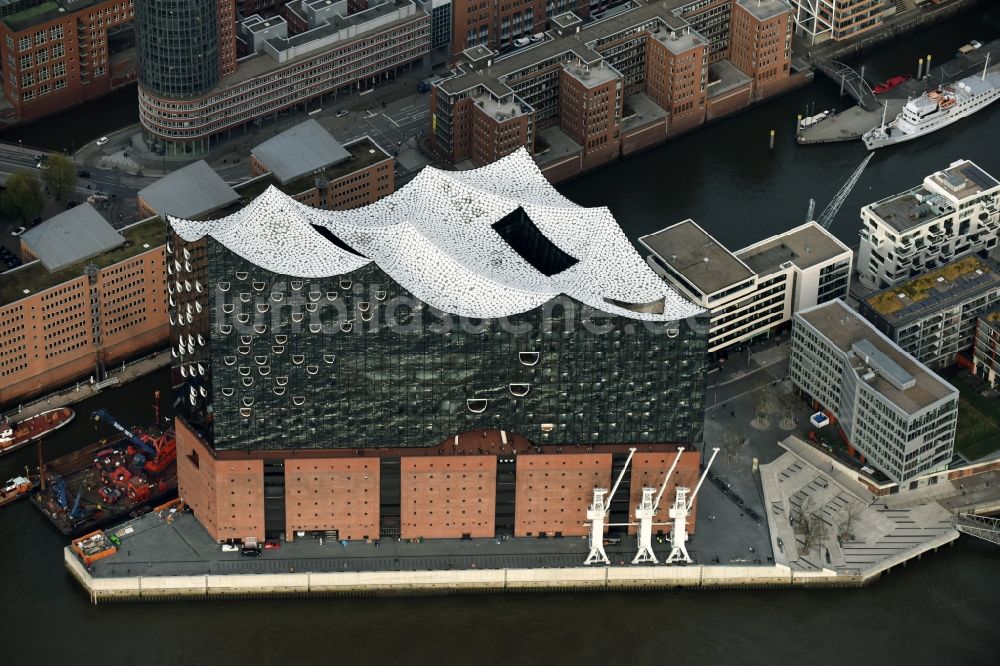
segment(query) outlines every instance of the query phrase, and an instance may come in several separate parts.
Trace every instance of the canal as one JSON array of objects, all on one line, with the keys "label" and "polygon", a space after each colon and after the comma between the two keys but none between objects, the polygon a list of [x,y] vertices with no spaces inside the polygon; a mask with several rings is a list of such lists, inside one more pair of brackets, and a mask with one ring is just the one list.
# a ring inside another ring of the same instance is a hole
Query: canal
[{"label": "canal", "polygon": [[[89,663],[126,660],[148,665],[246,662],[308,664],[343,662],[437,664],[642,664],[885,663],[996,663],[999,653],[994,632],[1000,617],[1000,548],[962,538],[957,545],[914,563],[864,590],[733,591],[375,599],[281,600],[92,607],[63,570],[61,548],[66,542],[26,501],[0,511],[0,587],[7,610],[0,633],[0,649],[7,663]],[[793,139],[794,116],[814,102],[816,109],[847,105],[831,82],[819,80],[808,88],[572,182],[560,189],[581,205],[609,205],[632,239],[691,216],[733,249],[803,222],[809,197],[817,198],[820,211],[866,153],[861,143],[798,147]],[[848,244],[856,243],[860,205],[907,188],[956,159],[968,158],[1000,176],[1000,109],[999,104],[930,137],[878,153],[834,223],[832,230]],[[972,38],[986,40],[998,35],[998,6],[865,56],[869,68],[885,76],[900,72],[931,47],[941,59]],[[99,436],[87,413],[101,404],[128,422],[144,423],[152,417],[152,390],[169,391],[167,372],[161,372],[79,405],[77,422],[44,443],[47,456],[58,456]],[[34,450],[23,450],[0,460],[0,479],[34,463]],[[767,134],[772,127],[779,132],[774,152],[767,149]]]}]

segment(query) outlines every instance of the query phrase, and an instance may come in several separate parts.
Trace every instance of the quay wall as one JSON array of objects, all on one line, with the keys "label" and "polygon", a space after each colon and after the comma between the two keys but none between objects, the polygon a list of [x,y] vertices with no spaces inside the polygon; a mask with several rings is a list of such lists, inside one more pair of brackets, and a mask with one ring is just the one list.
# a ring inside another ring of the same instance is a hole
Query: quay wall
[{"label": "quay wall", "polygon": [[491,569],[355,572],[160,576],[94,577],[67,546],[64,552],[65,564],[69,572],[85,590],[93,604],[148,601],[326,596],[385,596],[454,594],[515,593],[553,591],[649,590],[684,588],[766,588],[861,587],[878,579],[887,568],[876,571],[845,574],[826,569],[815,571],[795,571],[784,565],[760,566],[717,566],[697,565],[673,567],[583,567],[523,569]]}]

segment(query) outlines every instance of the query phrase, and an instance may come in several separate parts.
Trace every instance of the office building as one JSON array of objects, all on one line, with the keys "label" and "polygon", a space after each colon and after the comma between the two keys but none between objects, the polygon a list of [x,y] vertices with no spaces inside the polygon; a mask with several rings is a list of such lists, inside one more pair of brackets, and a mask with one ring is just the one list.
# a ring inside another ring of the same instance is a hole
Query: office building
[{"label": "office building", "polygon": [[394,159],[368,137],[362,137],[343,146],[314,120],[310,119],[271,138],[251,150],[251,178],[270,174],[277,187],[297,200],[311,206],[333,210],[344,210],[370,204],[394,192]]},{"label": "office building", "polygon": [[[424,59],[430,49],[430,16],[412,0],[372,0],[366,9],[351,13],[347,0],[294,0],[282,6],[283,15],[267,18],[255,15],[244,18],[239,25],[239,39],[250,54],[235,61],[236,34],[219,42],[218,53],[207,53],[189,74],[168,79],[143,65],[143,72],[150,70],[151,85],[141,78],[139,96],[140,118],[148,148],[168,157],[189,158],[204,154],[233,129],[330,94],[371,89]],[[178,23],[153,22],[166,39],[186,40],[188,28]],[[216,13],[220,17],[232,7],[232,0],[219,0]],[[143,29],[143,21],[139,22],[140,52],[144,35],[160,33]]]},{"label": "office building", "polygon": [[[797,84],[800,78],[790,72],[790,10],[783,0],[769,0],[757,4],[744,0],[726,3],[724,19],[738,22],[735,32],[715,30],[722,17],[712,13],[714,8],[693,3],[631,3],[608,10],[599,20],[589,22],[572,11],[550,16],[548,32],[534,34],[529,44],[503,56],[482,43],[467,47],[461,52],[453,75],[435,83],[431,97],[431,145],[445,159],[461,168],[482,165],[525,145],[554,183],[700,126],[707,120],[739,110],[758,100]],[[701,34],[696,25],[711,30],[711,37]]]},{"label": "office building", "polygon": [[59,111],[100,96],[136,80],[137,72],[134,29],[134,0],[47,0],[43,2],[23,0],[8,4],[0,22],[0,39],[3,45],[2,73],[4,95],[18,120],[29,120]]},{"label": "office building", "polygon": [[978,318],[1000,304],[1000,276],[994,263],[975,256],[968,256],[894,287],[876,293],[860,301],[859,311],[906,352],[934,370],[956,363],[958,353],[969,351],[973,346]]},{"label": "office building", "polygon": [[795,387],[811,398],[834,422],[851,448],[866,463],[900,485],[924,473],[944,470],[952,457],[958,416],[958,391],[917,360],[902,350],[840,299],[794,314],[789,375]]},{"label": "office building", "polygon": [[1000,377],[1000,307],[984,314],[977,319],[973,355],[973,371],[980,377],[989,382],[995,388]]},{"label": "office building", "polygon": [[984,254],[997,245],[997,231],[1000,226],[1000,184],[971,161],[959,159],[946,169],[927,176],[919,186],[865,206],[861,210],[862,225],[857,270],[861,284],[867,287],[880,289],[893,286],[954,260],[973,253]]},{"label": "office building", "polygon": [[165,347],[169,340],[163,243],[164,226],[161,220],[152,219],[115,231],[90,204],[81,204],[38,225],[21,236],[24,265],[0,274],[0,406],[8,408],[25,399],[82,381],[102,379],[105,368],[145,351]]},{"label": "office building", "polygon": [[[648,269],[606,209],[579,208],[555,192],[524,150],[477,171],[453,172],[427,168],[403,188],[369,206],[335,213],[306,207],[273,188],[234,213],[202,221],[173,219],[168,255],[182,267],[174,277],[174,380],[181,411],[177,421],[180,494],[215,539],[337,531],[339,538],[581,535],[594,484],[608,483],[632,445],[657,458],[696,441],[703,423],[705,335],[687,319],[700,317],[701,308],[680,296]],[[535,491],[548,494],[549,504],[532,504]]]},{"label": "office building", "polygon": [[652,253],[646,257],[649,265],[683,295],[711,312],[708,349],[710,353],[721,352],[770,335],[779,327],[789,322],[795,312],[839,298],[846,298],[848,294],[852,251],[814,221],[751,245],[733,254],[692,220],[686,220],[638,240]]},{"label": "office building", "polygon": [[897,4],[892,0],[788,0],[792,4],[796,36],[803,38],[810,46],[830,40],[841,40],[853,38],[880,27],[885,18],[895,13]]}]

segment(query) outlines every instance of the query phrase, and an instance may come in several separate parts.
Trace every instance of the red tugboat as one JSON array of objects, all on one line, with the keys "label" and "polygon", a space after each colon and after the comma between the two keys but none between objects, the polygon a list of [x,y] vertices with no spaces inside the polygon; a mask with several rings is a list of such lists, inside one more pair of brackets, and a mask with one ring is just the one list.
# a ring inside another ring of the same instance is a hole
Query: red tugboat
[{"label": "red tugboat", "polygon": [[56,409],[48,410],[19,422],[13,423],[7,418],[0,419],[0,455],[12,452],[31,442],[35,441],[63,427],[73,420],[75,413],[71,408],[62,407]]},{"label": "red tugboat", "polygon": [[875,86],[872,90],[876,94],[883,94],[908,81],[911,77],[908,75],[901,75],[899,76],[895,76],[888,79],[884,82]]}]

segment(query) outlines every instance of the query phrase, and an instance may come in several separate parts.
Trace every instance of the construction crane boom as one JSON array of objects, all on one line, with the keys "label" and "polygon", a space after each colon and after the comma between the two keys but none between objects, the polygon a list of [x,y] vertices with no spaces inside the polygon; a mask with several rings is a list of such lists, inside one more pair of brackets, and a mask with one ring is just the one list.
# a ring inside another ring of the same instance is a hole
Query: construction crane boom
[{"label": "construction crane boom", "polygon": [[711,466],[719,452],[719,447],[714,447],[712,455],[705,467],[705,471],[687,502],[688,510],[690,510],[697,495],[702,485],[703,484]]},{"label": "construction crane boom", "polygon": [[106,409],[98,409],[92,412],[92,415],[95,420],[103,420],[120,432],[134,445],[151,459],[155,459],[157,455],[156,449],[143,440],[122,424],[112,415]]},{"label": "construction crane boom", "polygon": [[658,508],[662,497],[666,489],[668,482],[678,463],[681,457],[681,454],[685,451],[685,447],[679,447],[675,458],[667,472],[658,494],[653,505],[654,511]]},{"label": "construction crane boom", "polygon": [[[861,176],[867,165],[874,155],[874,152],[870,152],[860,164],[826,207],[815,220],[819,225],[825,229],[829,228],[839,210]],[[810,211],[813,209],[811,204]]]}]

